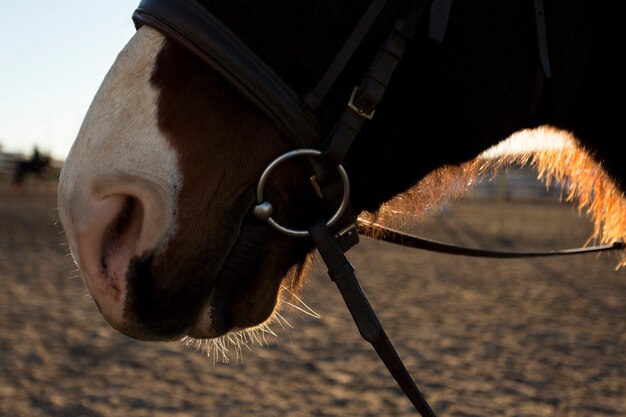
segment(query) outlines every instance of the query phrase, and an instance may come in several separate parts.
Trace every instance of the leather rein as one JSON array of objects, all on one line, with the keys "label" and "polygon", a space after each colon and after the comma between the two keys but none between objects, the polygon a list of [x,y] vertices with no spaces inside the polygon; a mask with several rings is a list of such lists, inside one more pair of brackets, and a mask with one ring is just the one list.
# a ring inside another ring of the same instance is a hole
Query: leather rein
[{"label": "leather rein", "polygon": [[[136,27],[147,25],[158,30],[193,53],[212,68],[275,123],[277,128],[300,147],[279,157],[270,164],[260,178],[257,189],[257,205],[252,209],[256,218],[289,235],[311,238],[327,266],[329,275],[338,287],[362,337],[371,344],[402,390],[423,417],[434,417],[435,414],[419,390],[390,341],[358,282],[352,266],[344,253],[359,241],[359,234],[369,234],[378,239],[400,245],[448,254],[497,258],[510,258],[567,255],[619,249],[625,249],[622,242],[602,246],[541,252],[511,252],[469,248],[429,240],[371,223],[358,221],[349,208],[350,183],[341,165],[362,127],[372,118],[390,80],[416,30],[416,26],[422,17],[429,16],[429,36],[440,43],[445,35],[452,0],[408,0],[370,67],[354,90],[345,108],[328,135],[322,138],[315,113],[359,45],[390,0],[373,0],[316,86],[305,97],[299,97],[280,77],[217,18],[195,0],[142,0],[133,15]],[[306,156],[314,175],[311,180],[315,192],[332,207],[340,206],[328,221],[320,219],[307,230],[295,230],[282,226],[272,218],[273,206],[263,198],[265,182],[274,168],[287,159]],[[536,14],[540,62],[546,77],[550,77],[542,0],[533,0]],[[323,142],[321,150],[306,147]]]}]

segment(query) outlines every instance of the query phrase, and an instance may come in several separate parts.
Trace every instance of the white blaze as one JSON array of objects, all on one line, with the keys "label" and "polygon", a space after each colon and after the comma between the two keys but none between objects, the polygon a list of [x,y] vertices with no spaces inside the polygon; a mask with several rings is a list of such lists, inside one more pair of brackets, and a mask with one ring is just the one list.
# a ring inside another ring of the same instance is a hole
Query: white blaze
[{"label": "white blaze", "polygon": [[[158,90],[149,82],[165,37],[149,27],[142,27],[119,54],[95,96],[62,169],[59,185],[59,214],[73,256],[81,271],[87,288],[99,304],[110,323],[119,325],[122,321],[126,287],[123,281],[129,259],[150,249],[162,247],[174,231],[177,202],[182,179],[175,150],[158,127]],[[141,215],[135,229],[140,231],[122,248],[117,248],[115,253],[105,251],[103,241],[108,229],[116,221],[129,197],[140,203]],[[103,272],[103,261],[107,266]]]}]

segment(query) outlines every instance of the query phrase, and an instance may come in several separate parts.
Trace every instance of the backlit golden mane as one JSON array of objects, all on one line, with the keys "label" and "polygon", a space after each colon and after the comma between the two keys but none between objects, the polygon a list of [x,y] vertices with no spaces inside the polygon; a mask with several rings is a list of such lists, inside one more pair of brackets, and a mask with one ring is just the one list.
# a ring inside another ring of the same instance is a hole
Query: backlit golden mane
[{"label": "backlit golden mane", "polygon": [[[459,166],[446,166],[434,171],[409,190],[389,201],[375,214],[365,215],[365,219],[396,227],[408,216],[418,221],[438,210],[446,203],[467,194],[478,182],[481,178],[489,178],[512,166],[530,166],[537,170],[538,178],[545,183],[547,188],[557,186],[561,187],[562,200],[578,205],[579,213],[588,215],[593,223],[594,229],[585,246],[593,243],[605,244],[626,239],[626,200],[623,194],[602,168],[570,133],[547,127],[542,127],[519,132],[481,154],[475,159]],[[623,254],[617,268],[626,265],[626,254]]]}]

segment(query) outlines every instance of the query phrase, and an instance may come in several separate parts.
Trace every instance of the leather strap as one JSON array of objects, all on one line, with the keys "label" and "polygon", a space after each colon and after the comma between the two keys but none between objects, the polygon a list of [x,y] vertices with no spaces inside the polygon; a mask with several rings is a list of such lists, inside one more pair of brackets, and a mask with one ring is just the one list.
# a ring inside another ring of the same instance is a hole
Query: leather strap
[{"label": "leather strap", "polygon": [[502,259],[544,257],[572,255],[600,252],[615,250],[622,250],[626,248],[624,242],[618,241],[611,244],[580,248],[540,251],[507,251],[472,248],[445,243],[420,237],[406,233],[374,223],[360,222],[356,224],[358,233],[386,242],[408,247],[446,254],[488,258],[498,258]]},{"label": "leather strap", "polygon": [[337,79],[371,27],[375,22],[383,8],[388,2],[388,0],[374,0],[370,5],[333,61],[314,89],[304,97],[304,101],[315,111],[324,99],[332,86]]},{"label": "leather strap", "polygon": [[536,26],[539,57],[539,58],[543,73],[546,78],[551,78],[551,72],[549,58],[548,47],[543,0],[534,0],[534,7]]},{"label": "leather strap", "polygon": [[335,174],[337,168],[344,160],[354,140],[358,135],[366,122],[372,118],[401,59],[407,45],[414,36],[417,24],[426,8],[428,1],[420,0],[411,1],[410,7],[406,14],[397,20],[389,36],[384,42],[377,55],[360,84],[354,91],[346,108],[324,143],[322,155],[316,160],[315,170],[320,184],[329,181]]},{"label": "leather strap", "polygon": [[422,417],[437,417],[414,382],[385,332],[360,285],[354,273],[354,269],[345,256],[332,231],[322,222],[318,222],[311,227],[309,231],[314,242],[328,269],[328,274],[338,287],[347,306],[362,337],[372,345],[382,361],[385,365],[400,387]]},{"label": "leather strap", "polygon": [[438,42],[443,42],[447,28],[452,2],[452,0],[433,0],[430,11],[429,28],[429,37]]}]

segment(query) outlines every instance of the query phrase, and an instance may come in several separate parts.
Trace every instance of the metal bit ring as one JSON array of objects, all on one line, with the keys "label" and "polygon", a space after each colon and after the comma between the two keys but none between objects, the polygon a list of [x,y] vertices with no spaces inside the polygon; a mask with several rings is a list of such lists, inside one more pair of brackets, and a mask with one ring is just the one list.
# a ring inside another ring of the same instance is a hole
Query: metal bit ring
[{"label": "metal bit ring", "polygon": [[[318,156],[322,153],[320,150],[309,148],[303,148],[290,151],[283,154],[271,162],[264,171],[261,176],[258,184],[256,193],[257,203],[253,211],[255,216],[261,220],[267,221],[272,227],[281,232],[288,235],[298,237],[309,237],[309,230],[299,230],[286,227],[278,223],[271,217],[273,210],[271,203],[264,200],[264,191],[265,185],[272,171],[280,164],[286,160],[291,158],[303,156]],[[326,223],[327,226],[331,226],[337,222],[345,212],[348,206],[350,193],[350,186],[348,176],[344,168],[340,164],[337,168],[343,183],[343,196],[340,205],[335,213]]]}]

